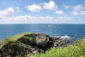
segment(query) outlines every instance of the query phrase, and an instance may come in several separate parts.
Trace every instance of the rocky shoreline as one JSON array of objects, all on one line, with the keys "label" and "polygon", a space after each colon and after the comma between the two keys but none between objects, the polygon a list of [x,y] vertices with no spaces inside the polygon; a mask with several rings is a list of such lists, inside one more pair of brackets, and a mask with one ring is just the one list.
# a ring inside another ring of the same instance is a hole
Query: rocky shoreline
[{"label": "rocky shoreline", "polygon": [[8,56],[13,57],[27,57],[28,54],[44,53],[46,52],[44,51],[46,51],[53,47],[60,47],[65,46],[70,43],[69,38],[68,36],[64,36],[60,37],[59,35],[59,37],[55,36],[50,36],[46,34],[40,33],[32,33],[28,34],[25,34],[21,37],[15,41],[10,41],[5,44],[4,43],[0,49],[0,57],[4,57]]}]

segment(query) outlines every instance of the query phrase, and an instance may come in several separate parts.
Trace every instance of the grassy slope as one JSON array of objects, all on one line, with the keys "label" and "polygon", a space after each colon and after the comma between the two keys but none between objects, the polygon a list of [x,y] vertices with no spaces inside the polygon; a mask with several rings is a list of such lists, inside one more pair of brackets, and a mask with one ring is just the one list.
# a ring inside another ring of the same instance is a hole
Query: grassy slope
[{"label": "grassy slope", "polygon": [[22,33],[22,34],[11,36],[13,37],[9,37],[3,40],[4,44],[9,42],[10,41],[15,41],[20,38],[26,34],[32,34],[30,33]]},{"label": "grassy slope", "polygon": [[46,54],[37,54],[34,56],[29,56],[32,57],[85,57],[85,39],[83,39],[79,41],[73,45],[68,45],[70,46],[59,48],[53,48],[45,53]]}]

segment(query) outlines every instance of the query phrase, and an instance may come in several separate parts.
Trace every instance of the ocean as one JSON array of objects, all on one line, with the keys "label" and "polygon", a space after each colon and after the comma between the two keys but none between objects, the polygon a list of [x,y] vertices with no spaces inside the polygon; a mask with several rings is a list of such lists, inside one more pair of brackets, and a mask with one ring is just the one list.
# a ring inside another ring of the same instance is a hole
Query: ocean
[{"label": "ocean", "polygon": [[22,33],[29,32],[36,32],[43,33],[47,34],[51,36],[62,36],[67,35],[71,37],[73,39],[80,39],[85,37],[85,24],[0,24],[0,41],[8,37]]}]

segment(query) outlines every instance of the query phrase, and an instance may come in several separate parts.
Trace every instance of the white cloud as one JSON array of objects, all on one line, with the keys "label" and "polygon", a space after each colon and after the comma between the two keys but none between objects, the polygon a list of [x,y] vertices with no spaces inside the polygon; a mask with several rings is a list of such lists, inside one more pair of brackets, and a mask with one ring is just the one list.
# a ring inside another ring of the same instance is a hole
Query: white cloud
[{"label": "white cloud", "polygon": [[[35,23],[35,24],[39,23],[37,24],[41,23],[45,24],[43,23],[53,23],[53,17],[48,16],[38,17],[34,16],[24,15],[25,16],[21,16],[9,17],[0,17],[0,24],[24,24],[22,23],[26,24],[24,23],[29,24]],[[2,21],[3,21],[3,22],[2,23]]]},{"label": "white cloud", "polygon": [[66,9],[69,9],[71,7],[67,5],[64,5],[65,10]]},{"label": "white cloud", "polygon": [[8,7],[7,9],[0,11],[0,16],[5,16],[11,14],[9,13],[14,13],[15,10],[11,7]]},{"label": "white cloud", "polygon": [[51,0],[50,2],[46,3],[44,3],[43,8],[46,9],[50,10],[54,10],[58,9],[58,6],[56,6],[55,2]]},{"label": "white cloud", "polygon": [[75,16],[80,15],[85,15],[84,9],[85,11],[85,5],[84,5],[78,4],[80,5],[77,5],[71,8],[73,9],[71,13],[73,15],[77,15]]},{"label": "white cloud", "polygon": [[12,12],[14,12],[14,9],[12,7],[8,7],[7,10],[7,11]]},{"label": "white cloud", "polygon": [[[79,18],[74,18],[74,17],[66,17],[64,16],[64,17],[56,17],[55,19],[54,17],[50,17],[50,16],[41,16],[42,17],[30,16],[30,15],[23,15],[23,16],[8,16],[8,15],[11,15],[11,13],[14,13],[15,11],[12,7],[9,7],[7,9],[0,11],[0,24],[25,24],[26,23],[26,24],[39,24],[42,23],[43,24],[49,23],[49,24],[63,24],[63,23],[67,23],[67,24],[70,23],[71,24],[85,23],[84,21],[85,21],[82,17],[79,17]],[[39,5],[34,4],[28,7],[29,10],[29,7],[30,7],[30,11],[32,11],[32,12],[38,12],[38,11],[41,11],[43,9]],[[82,11],[81,12],[78,10],[77,9],[80,9],[78,7],[76,7],[76,10],[74,10],[71,12],[72,15],[78,15],[81,14],[81,15],[85,15],[85,11]],[[56,14],[61,15],[64,14],[64,11],[61,10],[55,10]],[[16,7],[16,10],[18,10],[18,9],[20,10],[19,7]],[[53,10],[53,9],[49,9],[49,10]],[[42,9],[39,9],[39,7]],[[54,7],[51,7],[54,8]],[[56,6],[55,7],[56,7]],[[76,10],[77,10],[77,11]]]},{"label": "white cloud", "polygon": [[82,9],[82,5],[77,5],[73,7],[73,10],[77,11]]},{"label": "white cloud", "polygon": [[60,10],[56,11],[56,14],[60,14],[58,15],[64,14],[64,12]]},{"label": "white cloud", "polygon": [[84,23],[85,24],[84,20],[85,22],[85,19],[84,19],[80,17],[81,18],[69,17],[64,17],[66,16],[62,17],[56,17],[56,18],[48,16],[43,16],[39,17],[27,15],[23,15],[25,16],[16,16],[12,17],[14,16],[8,17],[10,16],[6,17],[0,17],[0,24],[80,24],[78,23],[83,24]]},{"label": "white cloud", "polygon": [[71,14],[74,15],[79,15],[79,12],[77,11],[72,11]]},{"label": "white cloud", "polygon": [[73,8],[73,9],[71,13],[73,15],[85,15],[84,9],[85,11],[85,6],[80,4],[78,5],[77,5],[71,8]]},{"label": "white cloud", "polygon": [[14,18],[15,22],[22,23],[33,24],[33,23],[38,24],[36,23],[40,24],[38,23],[44,23],[42,24],[47,23],[52,23],[53,17],[47,16],[39,17],[33,16],[26,15],[22,16],[16,16],[16,18]]},{"label": "white cloud", "polygon": [[80,11],[81,16],[82,15],[85,15],[85,11]]},{"label": "white cloud", "polygon": [[42,10],[42,9],[39,5],[35,4],[31,4],[33,5],[27,6],[27,9],[33,12],[38,12]]}]

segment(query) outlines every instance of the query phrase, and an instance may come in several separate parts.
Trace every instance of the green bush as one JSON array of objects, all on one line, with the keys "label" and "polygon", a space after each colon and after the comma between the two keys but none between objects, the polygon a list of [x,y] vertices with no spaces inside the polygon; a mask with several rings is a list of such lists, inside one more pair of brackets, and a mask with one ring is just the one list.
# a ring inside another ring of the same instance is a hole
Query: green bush
[{"label": "green bush", "polygon": [[69,45],[66,47],[56,48],[58,47],[50,48],[52,49],[48,51],[44,54],[37,54],[33,56],[29,56],[32,57],[85,57],[85,39],[78,41],[73,45]]}]

